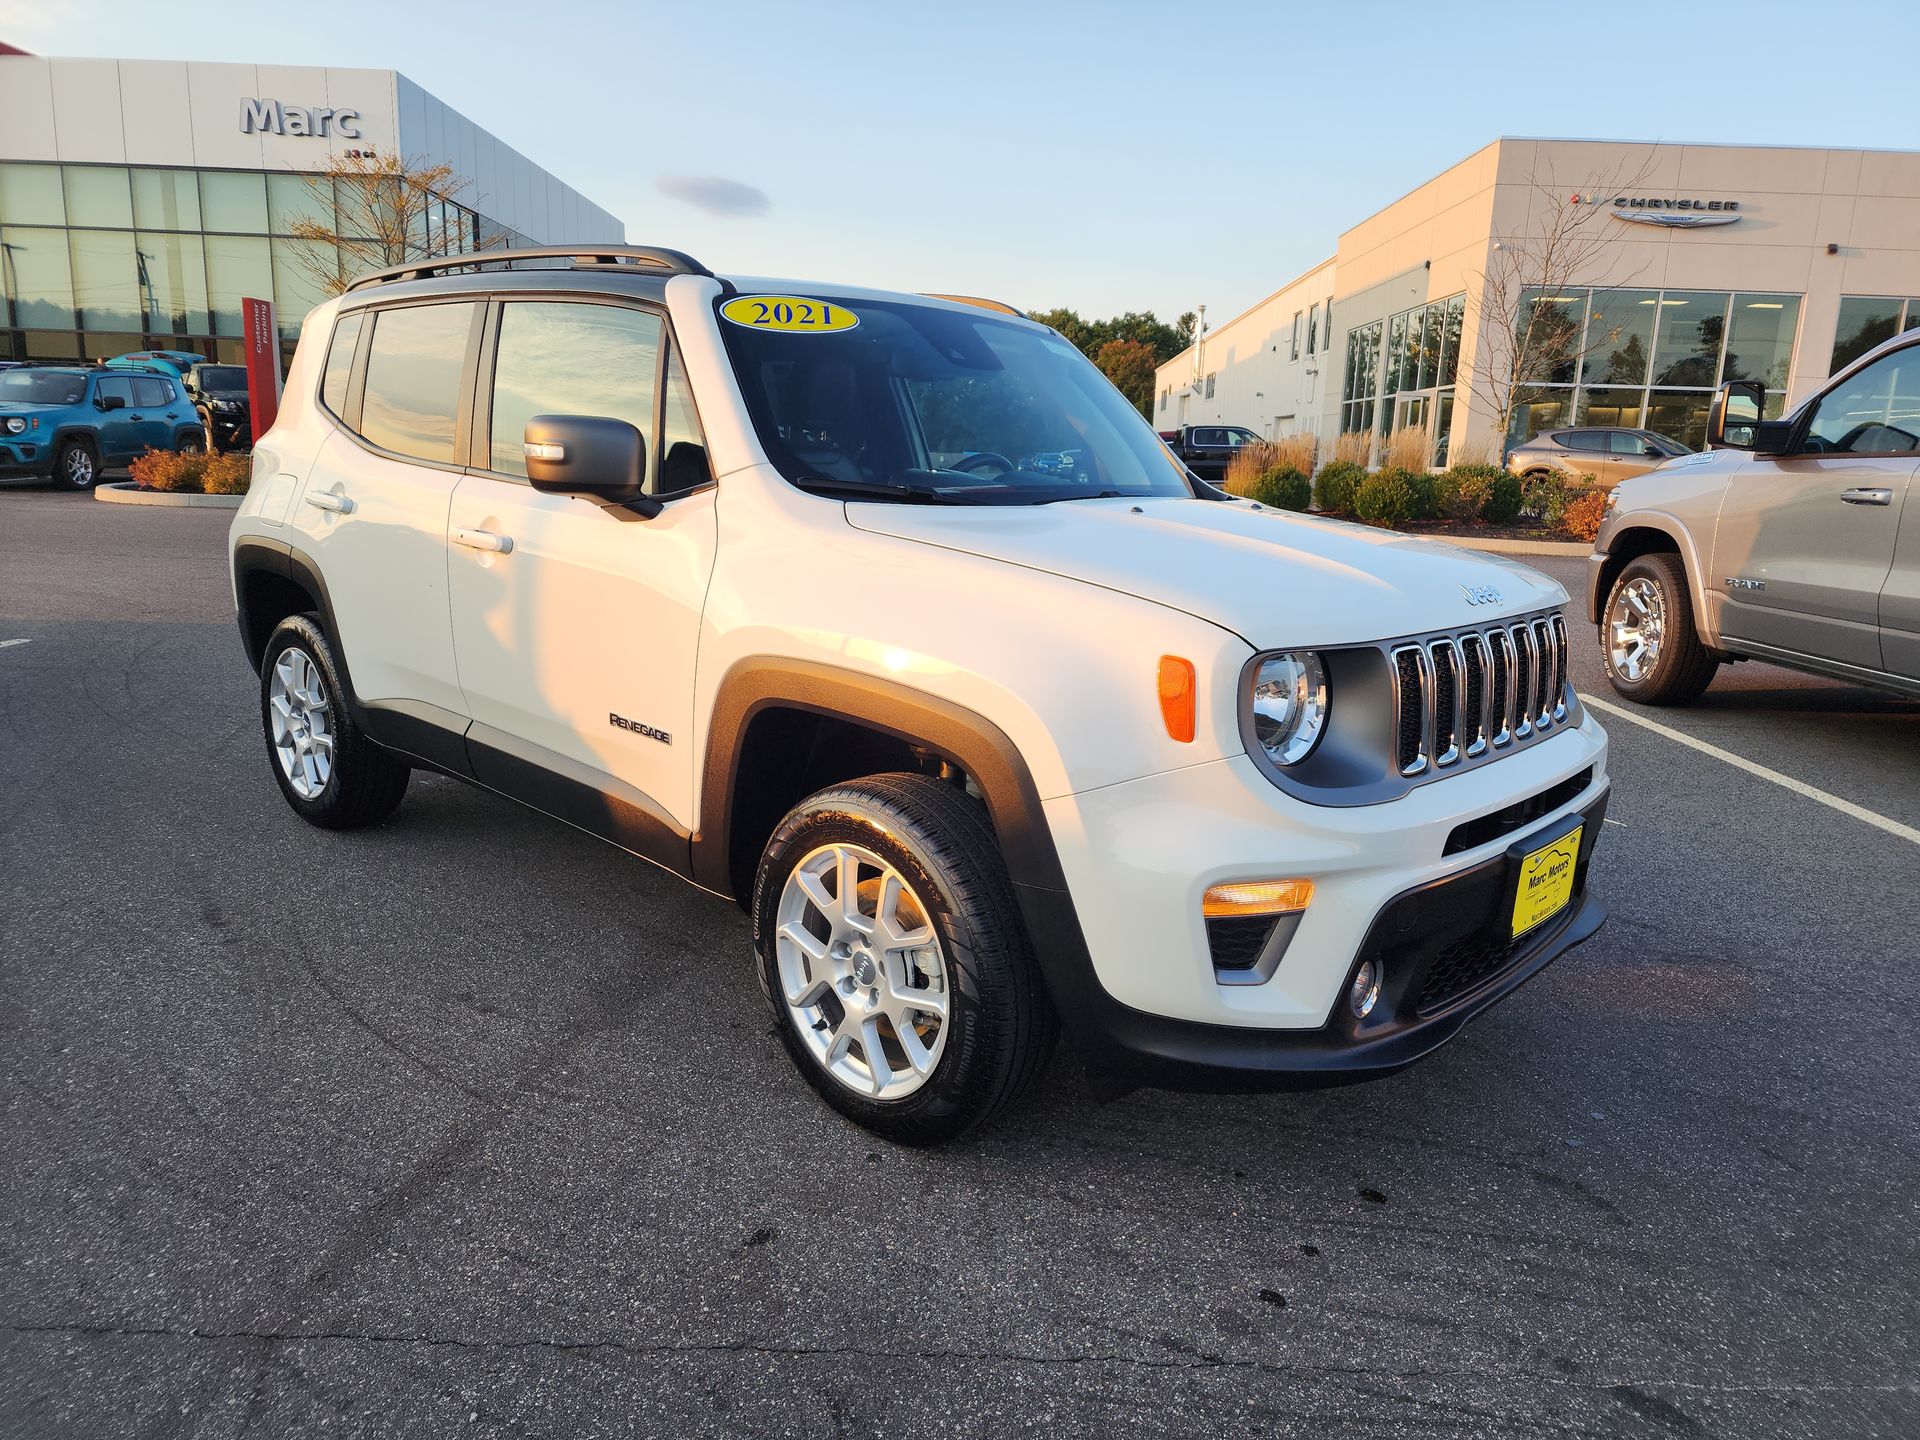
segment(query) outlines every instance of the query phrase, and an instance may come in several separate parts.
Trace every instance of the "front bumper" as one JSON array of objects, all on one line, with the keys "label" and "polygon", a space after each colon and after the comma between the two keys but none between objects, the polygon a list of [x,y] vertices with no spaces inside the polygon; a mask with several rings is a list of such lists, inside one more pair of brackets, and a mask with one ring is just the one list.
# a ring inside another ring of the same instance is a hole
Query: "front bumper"
[{"label": "front bumper", "polygon": [[[1587,885],[1589,865],[1601,832],[1608,798],[1604,785],[1576,810],[1520,834],[1497,853],[1455,873],[1401,892],[1378,911],[1346,968],[1347,978],[1368,958],[1380,962],[1384,972],[1381,999],[1365,1020],[1356,1019],[1344,1004],[1336,1004],[1324,1023],[1312,1029],[1292,1030],[1201,1023],[1134,1009],[1108,995],[1087,968],[1081,984],[1062,995],[1060,966],[1049,965],[1049,978],[1075,1044],[1102,1088],[1119,1091],[1139,1084],[1171,1089],[1251,1091],[1319,1088],[1381,1078],[1426,1056],[1557,958],[1598,931],[1606,915]],[[1518,868],[1524,855],[1577,823],[1583,826],[1572,897],[1558,915],[1516,940],[1509,933]],[[1035,936],[1045,954],[1054,942],[1072,940],[1043,920]]]},{"label": "front bumper", "polygon": [[38,440],[29,442],[13,437],[2,437],[0,441],[0,478],[46,478],[52,474],[54,446]]}]

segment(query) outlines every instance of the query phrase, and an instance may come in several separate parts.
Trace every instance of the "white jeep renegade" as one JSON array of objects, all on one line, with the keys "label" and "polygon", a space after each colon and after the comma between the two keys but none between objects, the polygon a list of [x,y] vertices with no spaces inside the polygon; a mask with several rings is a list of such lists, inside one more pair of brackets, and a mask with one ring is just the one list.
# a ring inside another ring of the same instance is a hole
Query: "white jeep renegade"
[{"label": "white jeep renegade", "polygon": [[997,1112],[1031,1082],[1063,1027],[1104,1094],[1134,1085],[1281,1089],[1379,1077],[1424,1055],[1602,923],[1585,879],[1607,796],[1606,740],[1569,685],[1563,589],[1534,571],[1490,557],[1235,501],[1189,476],[1129,403],[1059,334],[989,302],[715,276],[677,251],[620,247],[471,255],[374,273],[312,313],[230,540],[234,591],[276,781],[301,817],[329,828],[378,822],[398,805],[416,767],[467,779],[607,839],[749,910],[762,983],[795,1064],[831,1105],[903,1143],[943,1141]]}]

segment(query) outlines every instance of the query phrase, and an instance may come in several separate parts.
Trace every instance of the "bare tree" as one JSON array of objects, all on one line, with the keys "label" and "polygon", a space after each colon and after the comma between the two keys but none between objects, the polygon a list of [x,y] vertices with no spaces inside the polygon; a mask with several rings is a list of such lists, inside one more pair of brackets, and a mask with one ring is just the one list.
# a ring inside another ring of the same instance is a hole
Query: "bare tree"
[{"label": "bare tree", "polygon": [[365,271],[415,260],[497,247],[504,242],[498,234],[482,231],[476,213],[455,201],[471,183],[450,165],[430,163],[425,158],[366,151],[333,156],[325,169],[301,175],[307,191],[306,213],[289,223],[290,247],[295,263],[326,297],[340,294],[353,277]]},{"label": "bare tree", "polygon": [[1559,185],[1552,174],[1529,174],[1526,183],[1533,195],[1532,216],[1524,233],[1497,237],[1487,266],[1469,295],[1469,308],[1477,322],[1476,403],[1491,420],[1495,447],[1505,446],[1516,408],[1531,387],[1549,381],[1576,382],[1585,357],[1621,341],[1622,323],[1586,324],[1585,292],[1591,287],[1598,295],[1632,282],[1634,276],[1609,276],[1617,257],[1609,224],[1612,199],[1644,186],[1651,167],[1651,156],[1637,167],[1588,175],[1575,189]]}]

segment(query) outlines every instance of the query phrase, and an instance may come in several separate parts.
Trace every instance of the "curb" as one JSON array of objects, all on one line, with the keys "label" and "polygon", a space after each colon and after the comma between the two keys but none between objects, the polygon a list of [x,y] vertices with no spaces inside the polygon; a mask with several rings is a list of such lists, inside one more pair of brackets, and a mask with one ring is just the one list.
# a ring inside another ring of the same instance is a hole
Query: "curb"
[{"label": "curb", "polygon": [[1582,542],[1559,542],[1515,540],[1496,538],[1476,538],[1433,534],[1420,537],[1440,541],[1462,547],[1502,554],[1529,556],[1584,557],[1593,553],[1592,545]]},{"label": "curb", "polygon": [[131,481],[98,484],[93,491],[93,499],[108,503],[143,506],[238,509],[245,497],[240,494],[228,495],[150,491],[141,490]]}]

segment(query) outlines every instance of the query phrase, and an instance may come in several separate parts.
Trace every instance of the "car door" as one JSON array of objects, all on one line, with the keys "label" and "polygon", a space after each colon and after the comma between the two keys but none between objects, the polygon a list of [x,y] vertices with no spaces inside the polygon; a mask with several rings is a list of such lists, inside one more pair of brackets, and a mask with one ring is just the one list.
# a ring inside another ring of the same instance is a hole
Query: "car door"
[{"label": "car door", "polygon": [[134,383],[131,374],[101,375],[96,382],[93,402],[98,413],[97,438],[100,461],[105,468],[122,468],[146,448],[139,443],[140,421],[136,419]]},{"label": "car door", "polygon": [[1813,402],[1797,422],[1792,454],[1754,456],[1731,477],[1723,497],[1709,582],[1726,590],[1721,632],[1730,639],[1874,670],[1883,669],[1880,608],[1915,470],[1920,467],[1920,346],[1908,346],[1844,377]]},{"label": "car door", "polygon": [[[478,393],[473,468],[457,489],[450,518],[449,585],[459,675],[473,725],[468,738],[476,774],[503,789],[524,794],[526,765],[557,778],[574,800],[591,791],[691,829],[694,758],[692,736],[694,667],[702,609],[718,538],[714,489],[689,389],[661,312],[643,306],[595,299],[540,298],[497,303],[489,327],[492,362]],[[646,441],[649,492],[666,502],[653,518],[572,496],[539,492],[526,481],[523,431],[534,415],[602,416],[631,422]],[[572,819],[567,803],[542,806]]]},{"label": "car door", "polygon": [[346,312],[336,322],[322,377],[321,403],[339,423],[317,454],[288,522],[301,533],[288,539],[318,562],[342,650],[358,700],[455,732],[465,727],[464,702],[455,667],[447,597],[446,529],[449,506],[462,472],[470,409],[472,355],[477,353],[482,306],[466,300]]},{"label": "car door", "polygon": [[1879,612],[1883,670],[1894,675],[1920,683],[1920,471],[1909,482],[1909,491],[1901,513],[1892,565],[1882,591]]},{"label": "car door", "polygon": [[149,448],[159,450],[172,448],[174,434],[181,423],[192,419],[194,412],[179,397],[172,382],[161,376],[138,375],[133,377],[134,411],[131,417],[136,427],[134,438],[137,454]]}]

